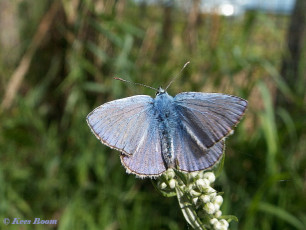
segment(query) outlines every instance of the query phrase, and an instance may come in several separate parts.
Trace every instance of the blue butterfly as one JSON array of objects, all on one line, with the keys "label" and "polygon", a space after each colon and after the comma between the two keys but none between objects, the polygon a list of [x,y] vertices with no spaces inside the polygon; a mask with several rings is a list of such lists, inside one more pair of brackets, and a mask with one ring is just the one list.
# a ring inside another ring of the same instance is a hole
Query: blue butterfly
[{"label": "blue butterfly", "polygon": [[240,120],[245,112],[248,102],[241,98],[234,96],[217,93],[183,92],[178,94],[174,97],[170,96],[164,89],[158,88],[155,98],[145,95],[138,95],[116,100],[103,104],[87,115],[87,122],[91,130],[102,143],[121,152],[121,161],[128,173],[132,173],[142,177],[156,177],[160,175],[169,168],[176,168],[188,172],[197,171],[207,169],[216,164],[221,157],[224,149],[224,139],[229,135]]}]

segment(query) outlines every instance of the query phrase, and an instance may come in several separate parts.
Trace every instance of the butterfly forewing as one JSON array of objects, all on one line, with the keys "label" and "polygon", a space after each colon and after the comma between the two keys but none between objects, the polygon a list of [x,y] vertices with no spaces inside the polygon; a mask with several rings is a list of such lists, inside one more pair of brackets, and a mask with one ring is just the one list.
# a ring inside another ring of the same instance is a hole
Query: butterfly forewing
[{"label": "butterfly forewing", "polygon": [[149,131],[152,120],[151,115],[153,107],[152,104],[153,99],[151,97],[143,95],[138,95],[105,103],[94,110],[87,117],[87,122],[92,131],[101,142],[124,153],[129,155],[134,153],[138,150],[146,140],[148,130]]},{"label": "butterfly forewing", "polygon": [[202,143],[207,149],[213,146],[222,139],[228,135],[236,124],[238,123],[245,111],[247,106],[247,101],[235,96],[213,93],[206,93],[186,92],[178,94],[174,98],[174,102],[176,106],[176,110],[179,115],[183,129],[187,131],[191,137],[192,136],[201,137]]}]

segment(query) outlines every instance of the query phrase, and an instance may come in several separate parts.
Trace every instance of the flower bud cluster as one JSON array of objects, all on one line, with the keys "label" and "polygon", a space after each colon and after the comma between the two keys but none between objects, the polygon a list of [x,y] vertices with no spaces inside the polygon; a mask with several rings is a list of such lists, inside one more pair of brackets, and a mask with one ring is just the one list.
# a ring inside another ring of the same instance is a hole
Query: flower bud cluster
[{"label": "flower bud cluster", "polygon": [[214,173],[210,172],[194,172],[189,174],[191,182],[189,186],[190,190],[189,192],[195,205],[196,205],[197,209],[201,209],[205,212],[203,214],[210,217],[210,222],[212,229],[219,230],[223,230],[228,229],[228,222],[224,219],[221,218],[222,214],[220,208],[223,202],[223,199],[221,195],[219,195],[215,189],[210,186],[215,181],[215,177]]},{"label": "flower bud cluster", "polygon": [[184,192],[186,196],[190,198],[190,202],[195,206],[196,211],[202,214],[201,216],[208,220],[208,224],[210,225],[210,229],[220,230],[224,230],[228,229],[229,224],[226,220],[221,217],[222,215],[220,208],[223,202],[223,199],[211,185],[215,180],[215,176],[213,172],[203,172],[203,171],[187,173],[185,174],[187,183],[183,183],[183,181],[176,177],[176,175],[173,169],[169,169],[163,174],[165,179],[161,182],[160,180],[158,183],[158,188],[166,192],[167,191],[175,191],[175,187],[178,186]]}]

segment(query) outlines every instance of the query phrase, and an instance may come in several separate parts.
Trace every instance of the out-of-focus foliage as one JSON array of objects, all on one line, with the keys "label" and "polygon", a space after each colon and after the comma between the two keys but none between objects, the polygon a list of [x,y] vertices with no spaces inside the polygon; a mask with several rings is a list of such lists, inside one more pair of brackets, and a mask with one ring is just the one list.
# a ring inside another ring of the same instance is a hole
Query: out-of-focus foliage
[{"label": "out-of-focus foliage", "polygon": [[[248,111],[232,137],[228,138],[224,169],[215,186],[224,193],[223,213],[236,215],[240,222],[231,224],[231,229],[305,229],[306,224],[305,173],[306,164],[305,101],[305,86],[294,89],[288,87],[279,72],[283,57],[286,53],[286,33],[289,21],[289,17],[250,12],[236,19],[198,13],[196,1],[191,9],[185,11],[174,4],[156,5],[136,4],[129,1],[68,0],[40,1],[27,0],[19,1],[1,0],[0,5],[0,91],[2,107],[0,113],[0,229],[145,229],[188,229],[177,202],[174,198],[165,198],[156,191],[149,180],[142,180],[127,174],[120,164],[119,153],[101,145],[88,128],[85,119],[86,115],[97,106],[110,100],[137,94],[155,95],[152,90],[113,80],[114,76],[156,87],[166,85],[188,60],[192,62],[171,86],[168,92],[173,95],[183,91],[221,92],[240,96],[250,101]],[[1,220],[14,217],[24,219],[58,219],[58,225],[4,225]],[[291,101],[290,109],[285,105],[275,103],[280,93]],[[301,66],[300,76],[293,76],[302,86],[305,80],[305,66]],[[306,64],[304,47],[301,63]]]}]

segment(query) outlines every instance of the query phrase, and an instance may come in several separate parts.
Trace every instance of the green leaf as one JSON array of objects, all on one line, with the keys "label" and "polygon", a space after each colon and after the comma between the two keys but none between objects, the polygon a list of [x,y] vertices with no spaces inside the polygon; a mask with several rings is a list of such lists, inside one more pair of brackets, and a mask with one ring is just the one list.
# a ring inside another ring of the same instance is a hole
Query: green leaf
[{"label": "green leaf", "polygon": [[187,185],[188,181],[186,173],[183,173],[182,171],[175,169],[174,170],[174,171],[177,177],[182,180],[185,185],[186,183]]},{"label": "green leaf", "polygon": [[227,222],[231,223],[229,222],[234,221],[239,222],[238,218],[236,216],[232,215],[222,215],[220,218],[227,220]]},{"label": "green leaf", "polygon": [[225,154],[224,151],[220,160],[217,164],[214,170],[213,170],[216,177],[216,178],[219,177],[222,172],[224,166],[225,158]]}]

